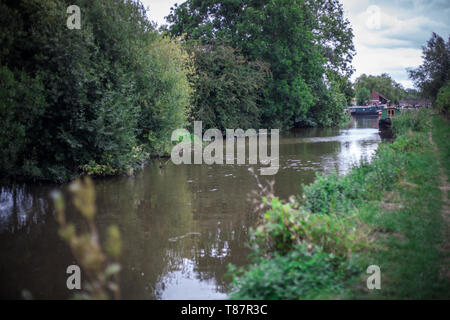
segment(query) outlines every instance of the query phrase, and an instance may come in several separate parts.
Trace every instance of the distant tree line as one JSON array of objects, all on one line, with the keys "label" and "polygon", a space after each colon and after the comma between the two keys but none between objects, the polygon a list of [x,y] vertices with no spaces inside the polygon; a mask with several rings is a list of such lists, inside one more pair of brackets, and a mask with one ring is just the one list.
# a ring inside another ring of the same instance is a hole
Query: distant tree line
[{"label": "distant tree line", "polygon": [[384,73],[378,76],[369,75],[363,74],[355,80],[354,87],[356,94],[356,100],[359,105],[364,105],[368,103],[370,99],[370,92],[378,92],[390,99],[392,104],[398,104],[403,98],[427,98],[431,100],[437,108],[448,115],[450,108],[450,36],[446,41],[440,36],[432,32],[432,36],[422,48],[422,52],[423,64],[416,68],[407,69],[409,76],[414,82],[416,89],[404,89],[402,85],[393,80],[388,74]]}]

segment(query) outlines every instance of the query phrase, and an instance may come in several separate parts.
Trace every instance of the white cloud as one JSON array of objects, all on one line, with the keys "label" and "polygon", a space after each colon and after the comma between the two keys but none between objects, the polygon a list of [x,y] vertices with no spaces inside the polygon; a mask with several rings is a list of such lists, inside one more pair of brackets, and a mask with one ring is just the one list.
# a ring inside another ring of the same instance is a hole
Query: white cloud
[{"label": "white cloud", "polygon": [[[376,75],[383,73],[388,73],[405,87],[412,87],[412,81],[408,79],[406,69],[419,66],[422,62],[421,53],[421,46],[424,45],[434,31],[446,38],[449,34],[448,15],[450,11],[450,3],[446,0],[425,1],[421,0],[381,0],[377,1],[365,0],[342,0],[346,16],[353,26],[355,47],[357,54],[354,59],[353,64],[356,70],[353,79],[364,73]],[[379,19],[379,26],[373,23],[374,19]],[[367,9],[372,6],[379,9],[379,11]],[[374,17],[374,13],[379,15]]]},{"label": "white cloud", "polygon": [[150,9],[147,12],[149,19],[155,22],[160,26],[164,24],[167,24],[164,18],[170,14],[170,8],[174,6],[175,2],[180,4],[184,2],[184,0],[141,0],[145,7]]},{"label": "white cloud", "polygon": [[[353,79],[362,74],[375,74],[388,73],[397,81],[406,87],[412,87],[412,82],[408,79],[406,68],[419,66],[422,62],[421,55],[421,45],[425,44],[433,31],[444,37],[448,37],[450,30],[448,19],[450,15],[450,0],[342,0],[346,16],[351,22],[355,34],[354,43],[357,54],[353,63],[356,70]],[[170,9],[176,3],[183,3],[185,0],[142,0],[145,7],[149,7],[148,16],[159,25],[166,24],[164,17],[170,14]],[[380,8],[380,29],[370,28],[370,21],[373,17],[368,14],[367,10],[371,5]]]}]

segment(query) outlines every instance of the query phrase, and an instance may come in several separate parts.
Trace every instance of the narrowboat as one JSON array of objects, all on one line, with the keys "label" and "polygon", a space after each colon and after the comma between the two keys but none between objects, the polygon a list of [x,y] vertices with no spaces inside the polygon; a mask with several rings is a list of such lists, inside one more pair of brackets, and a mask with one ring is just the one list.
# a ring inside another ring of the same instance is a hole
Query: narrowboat
[{"label": "narrowboat", "polygon": [[402,111],[398,108],[394,107],[389,107],[382,109],[379,115],[380,119],[379,120],[379,129],[382,130],[386,129],[390,129],[392,124],[391,119],[393,118],[401,112]]},{"label": "narrowboat", "polygon": [[351,115],[378,115],[378,108],[375,104],[374,106],[355,106],[349,107],[349,108]]}]

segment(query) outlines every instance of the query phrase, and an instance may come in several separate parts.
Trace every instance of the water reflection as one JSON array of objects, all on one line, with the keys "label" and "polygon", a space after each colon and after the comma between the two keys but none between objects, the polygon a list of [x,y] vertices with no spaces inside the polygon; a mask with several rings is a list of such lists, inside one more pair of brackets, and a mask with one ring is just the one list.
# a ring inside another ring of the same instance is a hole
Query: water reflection
[{"label": "water reflection", "polygon": [[[103,235],[107,226],[113,223],[118,225],[123,235],[124,249],[122,260],[123,270],[121,274],[122,297],[126,299],[224,299],[229,286],[229,280],[225,276],[229,262],[239,266],[248,263],[249,250],[246,246],[249,228],[255,224],[255,217],[251,214],[247,194],[257,186],[255,180],[248,172],[248,165],[186,165],[176,166],[168,163],[162,170],[156,162],[133,177],[118,177],[96,181],[97,202],[98,210],[97,223]],[[66,186],[26,184],[0,188],[0,280],[2,284],[0,298],[19,298],[23,289],[29,290],[35,298],[66,298],[73,294],[66,289],[66,267],[75,262],[67,246],[58,238],[53,207],[48,194],[57,187],[67,194]],[[303,129],[284,134],[280,139],[280,170],[275,177],[268,176],[263,179],[275,179],[275,190],[278,196],[285,199],[292,194],[301,192],[301,183],[308,184],[313,180],[316,172],[332,172],[345,173],[362,158],[371,158],[380,140],[377,128],[377,118],[358,118],[346,129]],[[68,218],[81,223],[72,207],[68,206]]]}]

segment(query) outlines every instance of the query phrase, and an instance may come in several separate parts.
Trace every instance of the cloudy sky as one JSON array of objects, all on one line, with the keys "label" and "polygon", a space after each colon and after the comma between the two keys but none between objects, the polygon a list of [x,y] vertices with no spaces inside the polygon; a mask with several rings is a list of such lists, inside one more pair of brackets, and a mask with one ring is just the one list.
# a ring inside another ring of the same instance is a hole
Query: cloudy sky
[{"label": "cloudy sky", "polygon": [[[422,62],[421,55],[421,46],[425,44],[433,31],[444,37],[448,37],[450,33],[450,0],[341,0],[344,6],[346,16],[350,21],[353,27],[355,37],[354,42],[357,54],[352,63],[356,70],[353,79],[364,73],[378,75],[385,72],[390,74],[395,80],[407,87],[412,87],[412,82],[408,79],[406,68],[419,66]],[[171,7],[176,3],[182,3],[184,0],[143,0],[144,5],[149,7],[148,16],[160,25],[165,23],[164,17],[168,15]]]}]

